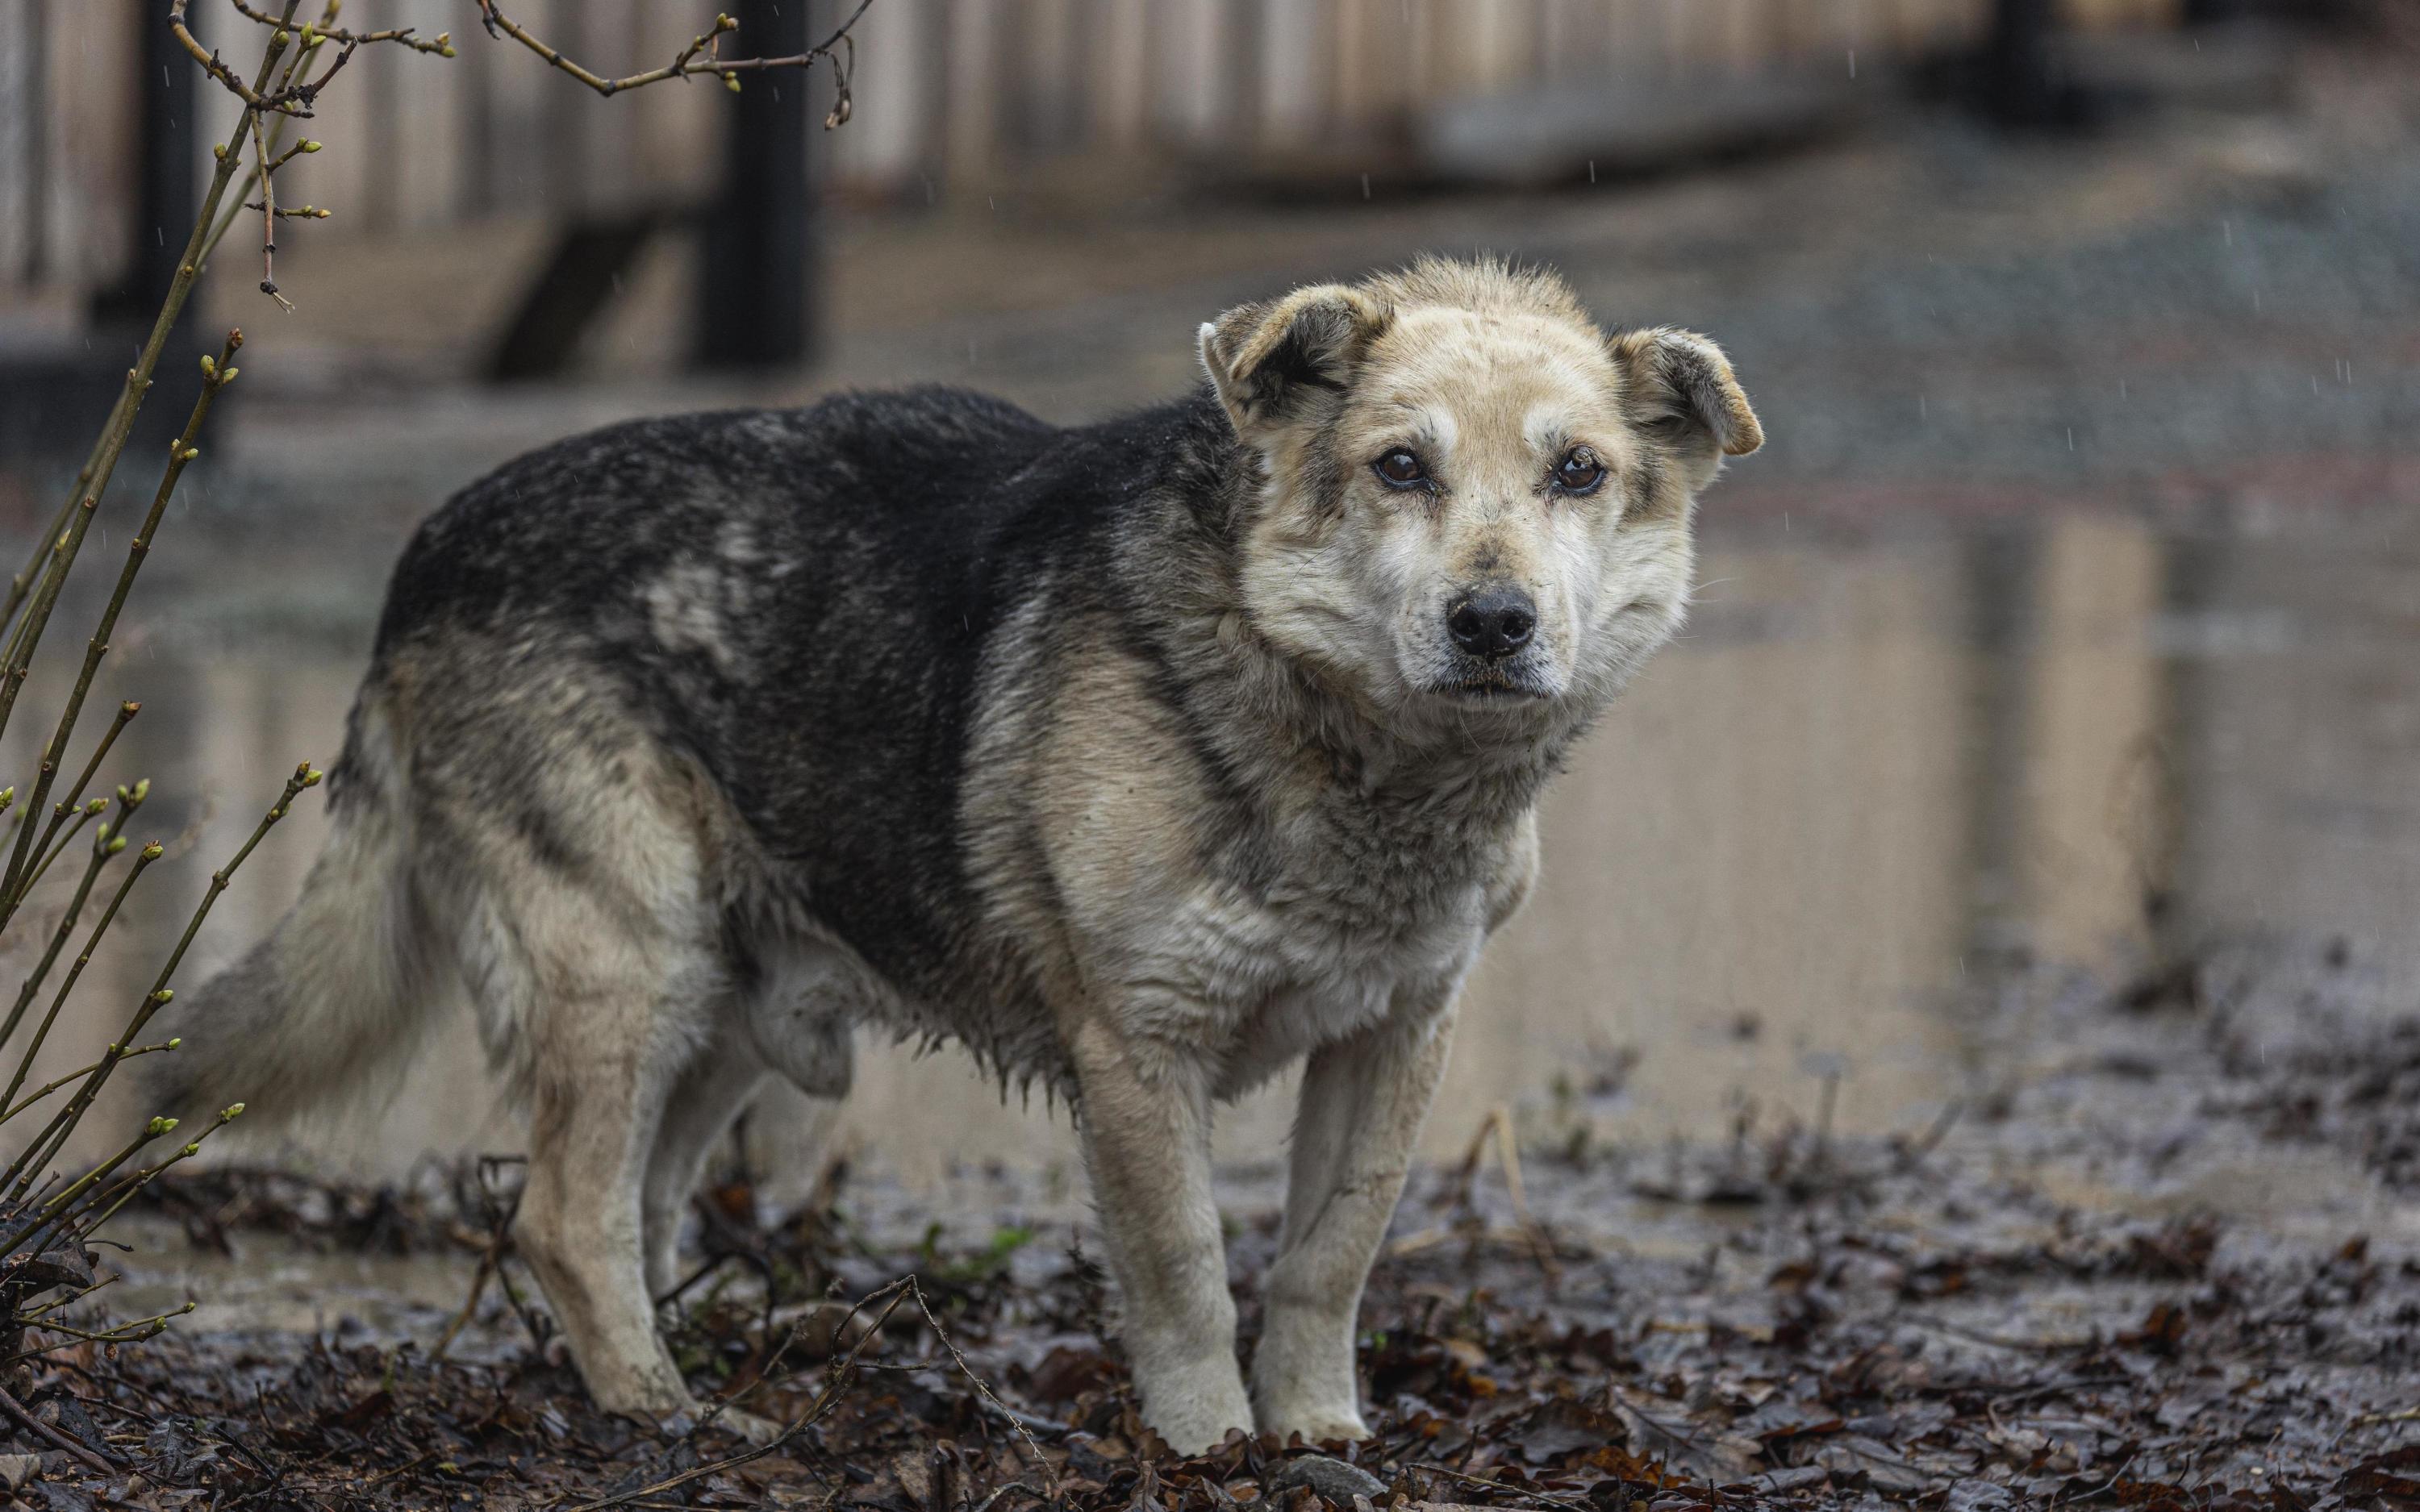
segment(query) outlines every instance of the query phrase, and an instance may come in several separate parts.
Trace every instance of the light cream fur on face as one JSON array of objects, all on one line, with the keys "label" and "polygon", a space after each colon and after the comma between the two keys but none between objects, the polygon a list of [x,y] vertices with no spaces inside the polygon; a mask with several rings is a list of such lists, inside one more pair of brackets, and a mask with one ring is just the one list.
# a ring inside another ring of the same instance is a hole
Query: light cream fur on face
[{"label": "light cream fur on face", "polygon": [[[1457,657],[1446,625],[1451,605],[1481,584],[1517,587],[1537,606],[1533,640],[1515,661],[1522,687],[1549,701],[1592,703],[1612,690],[1681,621],[1693,564],[1685,486],[1712,475],[1714,454],[1676,459],[1692,477],[1658,480],[1637,428],[1649,416],[1614,346],[1573,309],[1407,304],[1386,308],[1354,365],[1340,409],[1321,437],[1279,423],[1245,432],[1269,461],[1266,502],[1245,556],[1244,596],[1258,631],[1289,653],[1326,671],[1380,708],[1412,712],[1450,700]],[[1434,487],[1408,491],[1388,487],[1371,464],[1399,447],[1419,456]],[[1556,469],[1575,448],[1585,448],[1607,471],[1595,490],[1578,496],[1555,487]],[[1305,461],[1324,440],[1343,480],[1339,509],[1312,495]],[[1469,731],[1465,704],[1450,723]],[[1684,489],[1678,502],[1653,495]]]}]

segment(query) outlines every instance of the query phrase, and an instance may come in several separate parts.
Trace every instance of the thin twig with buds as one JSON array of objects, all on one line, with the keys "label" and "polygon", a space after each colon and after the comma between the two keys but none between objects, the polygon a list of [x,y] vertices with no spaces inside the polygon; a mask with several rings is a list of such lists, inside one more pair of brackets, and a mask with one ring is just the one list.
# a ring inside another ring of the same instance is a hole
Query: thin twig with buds
[{"label": "thin twig with buds", "polygon": [[43,955],[21,985],[19,995],[5,1022],[0,1024],[0,1045],[5,1045],[18,1027],[77,922],[93,887],[111,854],[98,847],[94,857],[54,929]]},{"label": "thin twig with buds", "polygon": [[169,984],[197,933],[234,874],[268,833],[287,813],[297,795],[321,782],[323,774],[306,762],[298,765],[283,792],[233,857],[214,873],[171,954],[123,1031],[113,1041],[119,1048],[107,1053],[72,1099],[0,1177],[0,1185],[8,1195],[21,1194],[55,1154],[103,1085],[154,1015],[175,996]]},{"label": "thin twig with buds", "polygon": [[[44,832],[39,844],[46,847],[56,830],[76,809],[83,805],[85,792],[120,733],[142,710],[140,702],[128,701],[120,703],[116,716],[89,756],[84,768],[54,809],[50,828]],[[5,1041],[6,1033],[0,1033],[0,1041]]]},{"label": "thin twig with buds", "polygon": [[[26,1047],[4,1094],[0,1092],[0,1104],[12,1101],[28,1077],[42,1046],[64,1006],[136,883],[163,852],[157,842],[146,845],[109,901],[57,990],[42,1022]],[[122,834],[98,845],[84,886],[86,893],[100,872],[125,843]],[[122,1059],[129,1053],[113,1049],[112,1054]]]},{"label": "thin twig with buds", "polygon": [[[253,112],[247,107],[226,143],[217,147],[217,164],[163,305],[86,464],[40,548],[48,563],[29,593],[12,584],[8,615],[22,603],[24,617],[16,624],[7,655],[0,658],[0,733],[4,734],[39,642],[103,494],[131,437],[135,417],[150,386],[161,356],[196,281],[203,245],[240,163],[241,145]],[[263,86],[275,77],[285,49],[271,41],[256,78]],[[25,583],[37,563],[31,563],[17,583]],[[298,0],[287,0],[289,15]]]},{"label": "thin twig with buds", "polygon": [[[0,1123],[14,1119],[46,1097],[67,1087],[99,1068],[97,1062],[71,1071],[30,1092],[19,1103],[0,1112]],[[122,1058],[130,1059],[151,1054],[174,1051],[181,1046],[181,1037],[174,1037],[169,1040],[123,1051]]]},{"label": "thin twig with buds", "polygon": [[270,50],[271,68],[264,69],[262,79],[249,86],[211,50],[204,48],[192,33],[186,18],[190,0],[172,0],[169,22],[173,35],[213,79],[238,97],[253,112],[270,111],[308,116],[310,104],[290,87],[262,93],[275,58],[281,55],[292,39],[286,29],[299,5],[299,0],[287,0]]},{"label": "thin twig with buds", "polygon": [[240,371],[231,362],[243,341],[240,330],[228,332],[218,358],[201,358],[201,386],[184,428],[174,443],[149,509],[130,545],[115,588],[89,640],[79,675],[56,723],[31,796],[26,825],[21,830],[4,878],[0,876],[0,928],[5,926],[29,889],[24,877],[32,814],[41,807],[101,662],[110,648],[112,634],[186,467],[199,455],[197,438],[219,393],[234,380]]},{"label": "thin twig with buds", "polygon": [[[439,33],[434,39],[423,39],[416,35],[416,28],[405,27],[377,32],[356,33],[335,28],[331,23],[338,11],[338,6],[331,5],[324,14],[323,21],[305,26],[306,38],[314,34],[349,46],[388,42],[398,43],[423,53],[448,57],[456,56],[448,33]],[[228,0],[234,8],[249,19],[273,28],[283,24],[278,19],[240,0]]]},{"label": "thin twig with buds", "polygon": [[482,23],[491,37],[509,38],[604,97],[671,79],[705,74],[721,78],[728,88],[737,90],[741,73],[780,69],[811,69],[816,63],[831,59],[838,91],[837,102],[825,123],[829,130],[845,122],[852,113],[849,86],[853,59],[852,30],[873,1],[861,0],[855,10],[822,42],[793,55],[724,60],[718,54],[721,36],[737,28],[737,22],[726,14],[718,14],[712,27],[687,45],[666,66],[619,78],[606,78],[572,60],[504,14],[497,0],[476,0]]}]

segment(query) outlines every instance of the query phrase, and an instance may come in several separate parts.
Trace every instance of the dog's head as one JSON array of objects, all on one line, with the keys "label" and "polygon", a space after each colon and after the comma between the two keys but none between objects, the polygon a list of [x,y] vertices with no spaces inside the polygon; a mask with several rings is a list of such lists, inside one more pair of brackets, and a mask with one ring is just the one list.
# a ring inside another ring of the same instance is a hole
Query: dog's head
[{"label": "dog's head", "polygon": [[1234,310],[1201,329],[1201,356],[1237,436],[1265,462],[1265,482],[1245,527],[1241,574],[1244,611],[1262,636],[1395,720],[1481,733],[1493,717],[1518,730],[1554,714],[1585,716],[1679,625],[1691,584],[1691,501],[1722,463],[1761,444],[1761,427],[1720,349],[1700,336],[1664,328],[1606,336],[1557,277],[1492,263],[1430,261],[1355,285],[1323,285]]}]

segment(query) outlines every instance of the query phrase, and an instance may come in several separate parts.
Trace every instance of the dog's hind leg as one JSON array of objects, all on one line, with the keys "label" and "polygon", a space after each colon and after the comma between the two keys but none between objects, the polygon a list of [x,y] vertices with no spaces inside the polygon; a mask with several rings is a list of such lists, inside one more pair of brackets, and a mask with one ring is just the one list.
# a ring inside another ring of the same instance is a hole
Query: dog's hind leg
[{"label": "dog's hind leg", "polygon": [[678,1282],[678,1240],[684,1213],[714,1147],[753,1098],[768,1073],[754,1048],[741,1037],[724,1033],[704,1046],[672,1085],[648,1160],[643,1201],[643,1222],[648,1296],[659,1301]]},{"label": "dog's hind leg", "polygon": [[515,929],[528,952],[533,992],[526,1047],[532,1105],[529,1172],[516,1226],[516,1241],[537,1274],[594,1398],[603,1410],[661,1419],[691,1405],[683,1380],[659,1337],[646,1271],[644,1193],[674,1088],[711,1041],[705,1006],[726,990],[721,962],[707,947],[682,939],[669,920],[644,918],[623,900],[566,885],[517,901]]}]

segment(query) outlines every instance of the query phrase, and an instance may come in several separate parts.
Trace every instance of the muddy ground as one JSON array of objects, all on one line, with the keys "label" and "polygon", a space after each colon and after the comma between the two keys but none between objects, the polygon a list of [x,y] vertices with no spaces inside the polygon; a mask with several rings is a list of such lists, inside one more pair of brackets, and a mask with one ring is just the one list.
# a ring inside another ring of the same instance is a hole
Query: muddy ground
[{"label": "muddy ground", "polygon": [[[2420,1261],[2411,1199],[2420,1188],[2420,1004],[2328,940],[2212,947],[2117,981],[2011,961],[1977,972],[1951,1011],[2048,1056],[2010,1056],[1928,1125],[1880,1140],[1834,1138],[1813,1116],[1777,1119],[1743,1106],[1730,1142],[1629,1147],[1596,1136],[1591,1118],[1629,1095],[1624,1057],[1577,1071],[1518,1118],[1519,1159],[1485,1130],[1467,1166],[1420,1172],[1364,1304],[1362,1363],[1374,1439],[1315,1449],[1238,1440],[1201,1458],[1173,1458],[1140,1429],[1115,1343],[1114,1305],[1079,1224],[1018,1220],[1013,1174],[988,1173],[998,1210],[944,1222],[915,1194],[839,1174],[806,1210],[762,1223],[744,1183],[700,1198],[697,1279],[666,1315],[697,1386],[793,1426],[768,1452],[706,1423],[668,1431],[598,1415],[585,1404],[526,1274],[505,1250],[501,1288],[483,1280],[515,1174],[501,1164],[371,1190],[228,1170],[168,1185],[136,1230],[151,1252],[110,1257],[136,1279],[200,1259],[417,1254],[449,1264],[476,1303],[375,1324],[338,1313],[314,1328],[185,1328],[115,1353],[59,1335],[14,1385],[44,1427],[18,1427],[3,1461],[27,1504],[292,1507],[839,1505],[938,1512],[1051,1505],[1205,1511],[1278,1496],[1299,1509],[1405,1500],[1570,1510],[1701,1506],[2420,1506]],[[1245,1339],[1257,1324],[1252,1283],[1274,1246],[1264,1173],[1227,1173]],[[862,1303],[883,1326],[836,1361],[828,1326],[789,1327],[790,1309],[830,1297]]]}]

